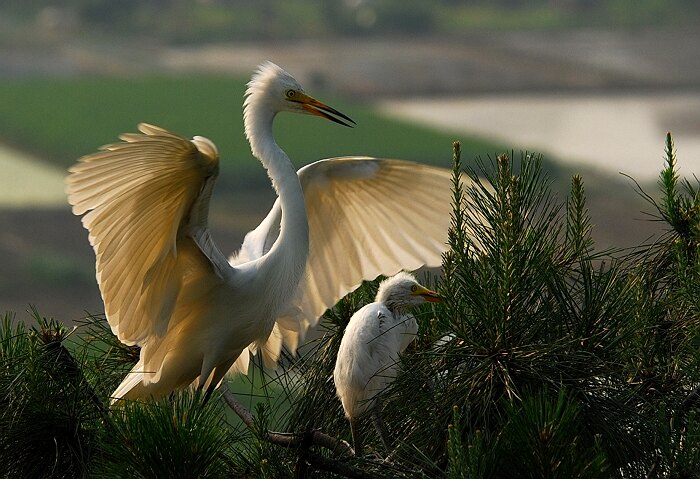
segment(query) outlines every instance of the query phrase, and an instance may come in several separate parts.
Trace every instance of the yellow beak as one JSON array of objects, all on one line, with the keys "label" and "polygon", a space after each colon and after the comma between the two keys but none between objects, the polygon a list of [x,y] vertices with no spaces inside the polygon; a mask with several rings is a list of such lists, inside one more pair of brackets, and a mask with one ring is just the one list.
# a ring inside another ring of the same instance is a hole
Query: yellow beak
[{"label": "yellow beak", "polygon": [[303,109],[309,114],[322,117],[347,127],[352,127],[357,123],[346,115],[323,103],[301,92],[296,92],[293,98],[288,98],[288,101],[296,102],[301,104]]},{"label": "yellow beak", "polygon": [[435,292],[431,290],[424,287],[419,286],[412,294],[422,296],[426,301],[431,302],[444,302],[443,298],[442,298]]}]

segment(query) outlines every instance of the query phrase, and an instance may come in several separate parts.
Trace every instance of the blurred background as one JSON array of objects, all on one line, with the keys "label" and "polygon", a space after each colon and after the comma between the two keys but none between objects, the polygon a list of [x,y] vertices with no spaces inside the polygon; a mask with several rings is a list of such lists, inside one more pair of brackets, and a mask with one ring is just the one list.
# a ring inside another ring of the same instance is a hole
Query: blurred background
[{"label": "blurred background", "polygon": [[634,182],[619,173],[630,175],[652,196],[662,163],[665,132],[673,132],[682,176],[690,177],[700,171],[700,4],[694,0],[122,0],[0,1],[0,311],[13,311],[23,320],[32,304],[43,314],[68,322],[103,310],[94,278],[94,257],[79,219],[70,214],[62,188],[67,166],[145,120],[186,136],[203,135],[217,142],[222,156],[221,176],[216,189],[211,221],[215,239],[224,252],[233,252],[275,199],[263,169],[251,156],[242,131],[241,108],[245,83],[258,63],[271,59],[297,78],[309,93],[354,118],[359,125],[351,130],[312,118],[280,117],[275,129],[279,142],[298,166],[326,157],[355,154],[409,159],[450,167],[452,139],[462,140],[465,164],[506,151],[542,153],[555,190],[564,201],[572,174],[583,174],[598,248],[638,246],[660,232],[648,214],[654,211],[636,192]]}]

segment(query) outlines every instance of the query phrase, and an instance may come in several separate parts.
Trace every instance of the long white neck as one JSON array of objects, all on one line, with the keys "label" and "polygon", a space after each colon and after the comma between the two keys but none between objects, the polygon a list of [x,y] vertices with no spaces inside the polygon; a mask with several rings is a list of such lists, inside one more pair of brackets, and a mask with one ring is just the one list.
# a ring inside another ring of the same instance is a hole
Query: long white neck
[{"label": "long white neck", "polygon": [[303,193],[297,173],[286,153],[277,145],[273,137],[272,127],[274,115],[269,108],[262,107],[253,100],[246,105],[245,118],[245,130],[253,155],[259,159],[265,168],[278,195],[282,211],[280,235],[268,253],[261,258],[260,269],[265,272],[268,279],[267,285],[275,290],[270,292],[278,296],[283,301],[294,292],[302,276],[308,256],[309,246],[309,231]]}]

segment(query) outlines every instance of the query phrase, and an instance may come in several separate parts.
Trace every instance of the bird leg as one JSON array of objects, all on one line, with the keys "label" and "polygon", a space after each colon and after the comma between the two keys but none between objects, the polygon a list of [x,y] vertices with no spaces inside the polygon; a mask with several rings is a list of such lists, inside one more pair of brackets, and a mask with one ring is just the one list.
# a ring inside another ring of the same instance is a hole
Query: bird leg
[{"label": "bird leg", "polygon": [[386,452],[389,452],[391,448],[390,442],[388,440],[388,436],[386,428],[381,413],[381,401],[377,398],[374,403],[371,414],[373,423],[376,430],[384,448]]},{"label": "bird leg", "polygon": [[[209,386],[205,389],[203,404],[207,404],[208,401],[213,393],[222,382],[224,375],[231,367],[237,358],[235,355],[232,359],[221,364],[214,368],[210,375],[210,379]],[[198,389],[202,390],[206,384],[206,381],[200,382]]]},{"label": "bird leg", "polygon": [[203,404],[204,405],[206,405],[215,389],[216,389],[216,385],[213,384],[206,388],[204,395]]},{"label": "bird leg", "polygon": [[202,405],[206,405],[208,402],[212,394],[215,389],[211,384],[206,389],[204,383],[200,382],[196,387],[195,390],[197,397],[202,397]]},{"label": "bird leg", "polygon": [[351,433],[353,444],[354,454],[359,457],[362,453],[362,441],[361,434],[359,430],[359,418],[349,418]]}]

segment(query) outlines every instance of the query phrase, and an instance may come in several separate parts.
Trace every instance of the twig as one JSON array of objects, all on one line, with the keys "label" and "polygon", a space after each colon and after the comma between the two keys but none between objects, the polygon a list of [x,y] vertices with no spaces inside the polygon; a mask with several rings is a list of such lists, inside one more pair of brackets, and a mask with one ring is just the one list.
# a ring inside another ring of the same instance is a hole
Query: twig
[{"label": "twig", "polygon": [[[354,451],[346,441],[334,438],[319,431],[312,431],[301,433],[285,433],[269,431],[258,431],[268,442],[284,447],[302,446],[300,461],[310,464],[316,468],[339,474],[352,479],[375,479],[379,476],[338,460],[330,458],[309,450],[310,446],[316,445],[330,450],[335,454],[341,456],[355,456]],[[257,431],[253,416],[235,397],[226,384],[220,387],[224,400],[250,429]]]},{"label": "twig", "polygon": [[[354,456],[354,450],[346,441],[332,437],[320,431],[315,430],[301,433],[288,433],[268,431],[259,431],[265,439],[274,444],[284,447],[293,447],[305,444],[320,446],[325,448],[340,456]],[[226,384],[220,387],[225,401],[250,429],[255,429],[254,419],[252,414],[241,404],[237,400]]]}]

